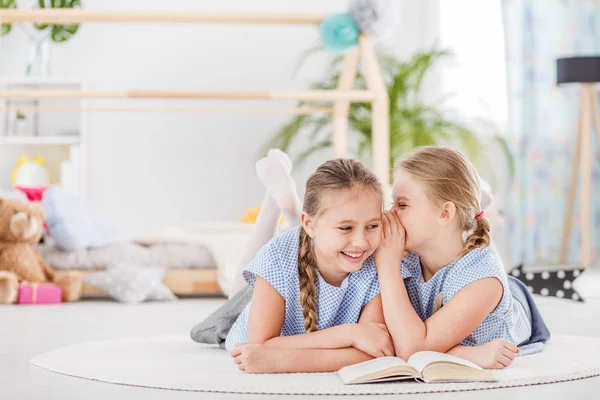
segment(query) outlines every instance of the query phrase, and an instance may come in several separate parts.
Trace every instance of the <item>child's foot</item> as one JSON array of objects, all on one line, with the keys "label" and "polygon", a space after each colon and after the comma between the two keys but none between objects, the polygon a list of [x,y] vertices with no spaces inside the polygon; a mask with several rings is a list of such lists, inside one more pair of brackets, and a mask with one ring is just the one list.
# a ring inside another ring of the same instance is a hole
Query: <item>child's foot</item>
[{"label": "child's foot", "polygon": [[509,342],[502,339],[496,339],[494,340],[479,346],[458,346],[448,352],[448,353],[470,361],[485,369],[502,369],[508,367],[512,362],[515,356],[519,353],[519,349]]},{"label": "child's foot", "polygon": [[281,210],[288,223],[294,225],[300,222],[300,217],[302,210],[301,203],[296,190],[296,185],[291,175],[291,170],[292,164],[287,154],[277,149],[270,149],[266,158],[259,160],[256,164],[256,168],[257,174],[260,180],[264,185],[269,195],[271,195]]}]

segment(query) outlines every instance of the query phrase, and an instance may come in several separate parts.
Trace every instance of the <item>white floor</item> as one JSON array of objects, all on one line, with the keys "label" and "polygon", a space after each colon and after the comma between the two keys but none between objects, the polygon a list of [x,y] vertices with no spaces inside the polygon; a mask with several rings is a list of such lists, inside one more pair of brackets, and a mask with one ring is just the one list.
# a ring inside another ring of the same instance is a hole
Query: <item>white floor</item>
[{"label": "white floor", "polygon": [[[107,399],[114,400],[134,398],[155,399],[192,399],[269,398],[264,395],[240,395],[160,390],[110,384],[65,376],[47,371],[29,364],[29,359],[36,354],[62,346],[78,342],[123,337],[189,332],[192,325],[201,320],[225,300],[222,299],[186,299],[171,303],[147,303],[139,305],[125,305],[109,301],[87,301],[56,306],[0,306],[0,399]],[[583,295],[589,299],[585,304],[551,298],[536,298],[552,332],[582,335],[600,336],[600,273],[590,274],[587,280],[581,278],[580,289]],[[591,399],[600,399],[600,377],[565,383],[488,391],[450,393],[426,396],[432,398],[514,399],[560,399],[564,398]],[[326,396],[330,400],[336,396]],[[411,398],[425,396],[405,396]],[[296,396],[280,396],[287,398]]]}]

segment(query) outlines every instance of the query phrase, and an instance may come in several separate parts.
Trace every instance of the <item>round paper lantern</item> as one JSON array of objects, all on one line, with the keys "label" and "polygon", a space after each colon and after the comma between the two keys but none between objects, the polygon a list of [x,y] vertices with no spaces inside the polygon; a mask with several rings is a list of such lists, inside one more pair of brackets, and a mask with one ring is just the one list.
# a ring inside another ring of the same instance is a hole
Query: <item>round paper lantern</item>
[{"label": "round paper lantern", "polygon": [[350,12],[361,32],[367,35],[374,40],[380,40],[388,38],[392,33],[399,17],[399,0],[350,0]]},{"label": "round paper lantern", "polygon": [[340,13],[329,16],[322,21],[320,25],[320,34],[322,43],[330,50],[337,53],[345,53],[349,51],[357,45],[360,32],[359,28],[351,14],[347,13]]}]

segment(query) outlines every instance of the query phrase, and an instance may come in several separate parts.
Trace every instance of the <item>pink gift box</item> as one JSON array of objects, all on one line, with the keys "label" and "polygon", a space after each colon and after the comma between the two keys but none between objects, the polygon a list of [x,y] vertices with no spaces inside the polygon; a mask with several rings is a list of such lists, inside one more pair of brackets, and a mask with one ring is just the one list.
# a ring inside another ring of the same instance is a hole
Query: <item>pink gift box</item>
[{"label": "pink gift box", "polygon": [[45,283],[41,284],[23,283],[19,286],[18,304],[56,304],[62,302],[62,289],[56,285]]}]

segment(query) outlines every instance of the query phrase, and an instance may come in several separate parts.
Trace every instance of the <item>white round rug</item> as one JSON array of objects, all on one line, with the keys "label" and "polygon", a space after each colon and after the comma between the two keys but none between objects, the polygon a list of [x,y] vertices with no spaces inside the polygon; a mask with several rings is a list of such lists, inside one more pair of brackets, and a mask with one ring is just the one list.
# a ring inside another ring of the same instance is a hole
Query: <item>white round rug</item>
[{"label": "white round rug", "polygon": [[517,358],[509,368],[492,372],[500,381],[485,383],[447,383],[425,384],[412,381],[355,385],[344,385],[336,373],[251,375],[239,371],[226,350],[194,343],[188,336],[174,335],[100,341],[77,344],[50,351],[34,357],[31,361],[34,365],[59,373],[77,377],[112,383],[156,388],[193,391],[266,394],[326,394],[339,395],[419,393],[477,390],[543,384],[579,379],[600,375],[600,338],[559,335],[555,335],[542,353]]}]

